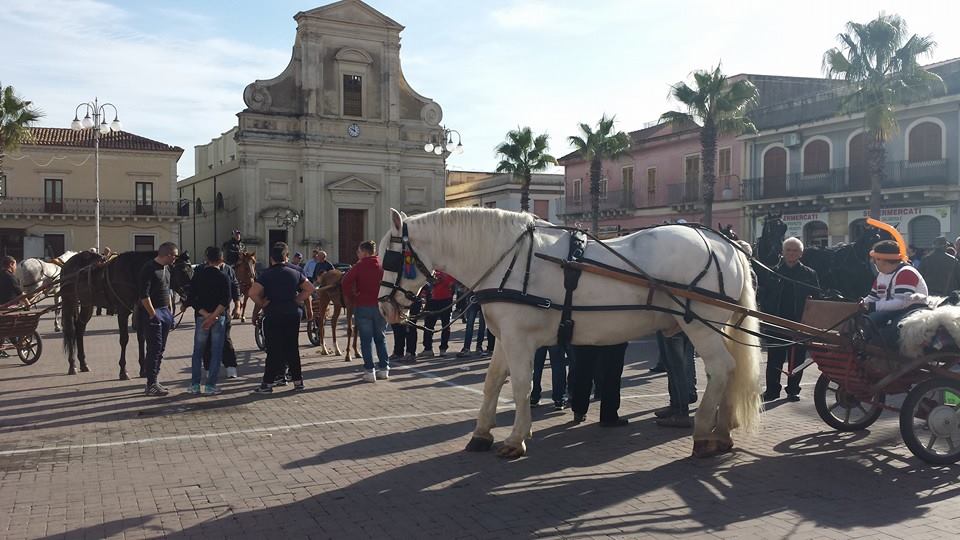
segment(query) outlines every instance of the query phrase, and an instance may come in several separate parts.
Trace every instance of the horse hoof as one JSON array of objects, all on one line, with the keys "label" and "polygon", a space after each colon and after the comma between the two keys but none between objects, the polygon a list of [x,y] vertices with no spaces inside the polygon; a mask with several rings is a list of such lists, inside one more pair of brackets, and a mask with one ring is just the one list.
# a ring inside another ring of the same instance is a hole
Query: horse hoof
[{"label": "horse hoof", "polygon": [[130,378],[126,371],[121,371],[119,374],[119,380],[129,380]]},{"label": "horse hoof", "polygon": [[485,452],[491,450],[494,442],[493,438],[485,438],[473,436],[465,447],[465,451],[470,452]]},{"label": "horse hoof", "polygon": [[526,454],[526,450],[525,443],[521,442],[519,446],[512,446],[505,444],[497,451],[498,457],[506,459],[516,459],[522,457]]},{"label": "horse hoof", "polygon": [[85,365],[81,365],[80,367],[80,371],[83,372],[88,372],[91,370]]},{"label": "horse hoof", "polygon": [[77,371],[75,367],[74,366],[70,366],[68,371],[68,375],[76,375],[77,373]]},{"label": "horse hoof", "polygon": [[692,456],[695,458],[702,459],[709,458],[732,452],[733,447],[733,443],[729,442],[713,440],[704,440],[702,441],[695,441]]}]

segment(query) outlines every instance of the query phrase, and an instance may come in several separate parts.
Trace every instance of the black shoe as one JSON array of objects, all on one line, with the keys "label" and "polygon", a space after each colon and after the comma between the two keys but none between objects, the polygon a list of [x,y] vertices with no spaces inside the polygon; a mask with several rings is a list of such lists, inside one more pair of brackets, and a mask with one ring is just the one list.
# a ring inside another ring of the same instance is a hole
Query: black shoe
[{"label": "black shoe", "polygon": [[274,386],[282,387],[287,385],[287,381],[284,376],[280,378],[276,379],[273,385]]},{"label": "black shoe", "polygon": [[580,414],[574,413],[574,417],[573,422],[575,424],[579,424],[585,421],[586,415],[584,414]]},{"label": "black shoe", "polygon": [[261,386],[256,387],[252,392],[252,393],[259,394],[268,394],[272,393],[272,387],[265,387],[261,385]]},{"label": "black shoe", "polygon": [[762,394],[762,398],[763,402],[769,402],[777,400],[780,397],[779,392],[775,394],[765,392],[765,393]]},{"label": "black shoe", "polygon": [[665,373],[666,371],[665,367],[658,365],[651,368],[649,369],[649,373]]},{"label": "black shoe", "polygon": [[531,398],[530,401],[530,406],[533,407],[538,407],[539,405],[540,400],[538,399]]},{"label": "black shoe", "polygon": [[301,391],[305,389],[303,380],[298,380],[300,381],[294,381],[294,390],[297,391]]},{"label": "black shoe", "polygon": [[798,394],[788,394],[787,397],[787,401],[793,402],[797,402],[801,400]]},{"label": "black shoe", "polygon": [[627,426],[629,422],[627,418],[618,418],[617,420],[609,421],[601,421],[600,424],[601,427],[620,427]]},{"label": "black shoe", "polygon": [[566,404],[562,402],[554,402],[553,406],[555,411],[561,411],[565,409],[566,408]]},{"label": "black shoe", "polygon": [[675,414],[675,410],[672,406],[667,406],[654,411],[654,416],[657,418],[666,418],[671,416]]}]

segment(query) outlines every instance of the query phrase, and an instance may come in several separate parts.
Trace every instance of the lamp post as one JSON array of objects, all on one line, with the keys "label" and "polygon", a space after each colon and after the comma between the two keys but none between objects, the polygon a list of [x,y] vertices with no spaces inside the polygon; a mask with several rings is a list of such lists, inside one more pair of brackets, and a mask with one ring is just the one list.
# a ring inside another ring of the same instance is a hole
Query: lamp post
[{"label": "lamp post", "polygon": [[[459,131],[441,126],[441,131],[431,136],[430,141],[425,144],[423,148],[425,152],[441,155],[445,152],[448,154],[462,154],[464,150],[462,142],[462,137]],[[454,133],[456,136],[456,144],[453,138]]]},{"label": "lamp post", "polygon": [[[111,132],[118,132],[122,130],[122,126],[118,118],[118,109],[111,103],[100,104],[96,97],[92,102],[80,103],[75,110],[75,117],[70,126],[74,131],[93,130],[95,146],[95,172],[96,190],[95,213],[95,223],[96,247],[97,253],[101,253],[100,216],[100,185],[99,140],[101,135],[105,135]],[[113,121],[109,125],[105,119],[107,107],[113,108],[114,117]],[[83,119],[79,119],[79,108],[85,108],[85,115]]]},{"label": "lamp post", "polygon": [[[300,215],[295,211],[287,209],[283,212],[277,212],[274,217],[277,226],[283,226],[285,231],[288,232],[291,227],[296,225],[300,218]],[[292,235],[288,235],[287,242],[288,240],[288,245],[292,243]]]}]

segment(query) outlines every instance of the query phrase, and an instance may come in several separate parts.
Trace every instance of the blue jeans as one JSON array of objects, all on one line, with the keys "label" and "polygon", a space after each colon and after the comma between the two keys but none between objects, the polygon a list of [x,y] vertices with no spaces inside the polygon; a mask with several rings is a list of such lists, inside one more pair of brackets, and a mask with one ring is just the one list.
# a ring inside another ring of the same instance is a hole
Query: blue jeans
[{"label": "blue jeans", "polygon": [[531,401],[539,401],[542,393],[541,381],[548,351],[550,359],[552,378],[552,399],[555,404],[563,404],[566,390],[566,382],[567,378],[566,369],[566,355],[563,347],[559,345],[548,347],[542,347],[536,350],[534,361],[533,384],[533,388],[531,396]]},{"label": "blue jeans", "polygon": [[163,354],[168,335],[173,326],[173,316],[168,307],[161,307],[156,309],[156,316],[152,319],[148,317],[145,309],[138,310],[141,314],[141,327],[143,331],[146,348],[146,355],[144,359],[144,368],[147,378],[147,386],[157,383],[158,376],[161,368]]},{"label": "blue jeans", "polygon": [[379,307],[357,307],[354,313],[359,335],[361,352],[364,363],[364,370],[373,372],[374,366],[372,351],[372,344],[375,344],[379,363],[378,368],[382,370],[389,370],[389,360],[385,340],[385,331],[386,323],[378,308]]},{"label": "blue jeans", "polygon": [[696,376],[694,356],[694,347],[685,334],[679,333],[667,338],[659,330],[656,334],[659,347],[665,360],[668,382],[668,390],[670,397],[670,407],[674,409],[681,414],[689,414],[689,401],[696,396]]},{"label": "blue jeans", "polygon": [[224,313],[214,323],[207,331],[202,328],[204,317],[196,315],[195,322],[194,347],[192,357],[191,384],[196,385],[201,384],[201,370],[203,366],[203,354],[209,340],[211,353],[207,381],[207,385],[216,385],[223,355],[227,323],[227,317]]},{"label": "blue jeans", "polygon": [[466,326],[463,347],[464,350],[469,350],[473,341],[474,331],[474,323],[479,318],[479,326],[477,332],[478,337],[476,351],[481,350],[486,329],[485,320],[479,303],[473,303],[468,309],[466,313]]}]

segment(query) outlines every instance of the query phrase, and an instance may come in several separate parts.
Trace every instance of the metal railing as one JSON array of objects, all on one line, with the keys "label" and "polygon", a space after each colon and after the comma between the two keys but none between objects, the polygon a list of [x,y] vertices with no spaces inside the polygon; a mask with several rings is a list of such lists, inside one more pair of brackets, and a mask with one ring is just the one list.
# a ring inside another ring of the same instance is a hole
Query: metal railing
[{"label": "metal railing", "polygon": [[693,203],[701,200],[700,191],[700,181],[696,182],[690,182],[667,184],[667,203],[672,204]]},{"label": "metal railing", "polygon": [[[785,176],[745,179],[742,185],[744,200],[754,200],[839,193],[870,190],[870,179],[868,171],[860,168],[839,168],[820,174],[793,173]],[[882,188],[891,188],[933,185],[947,185],[951,183],[948,159],[923,162],[896,161],[885,163],[885,178],[882,184]]]},{"label": "metal railing", "polygon": [[[93,216],[95,213],[96,199],[65,198],[60,201],[49,201],[40,197],[10,197],[0,199],[0,214],[37,214],[87,216]],[[150,204],[139,204],[143,201],[130,200],[101,199],[101,216],[133,216],[174,217],[181,216],[183,212],[178,212],[178,201],[155,201]]]},{"label": "metal railing", "polygon": [[[616,209],[630,210],[641,206],[640,195],[635,189],[628,191],[609,191],[601,194],[598,208],[602,211]],[[590,193],[585,193],[582,197],[575,199],[563,197],[558,200],[558,215],[581,214],[586,214],[591,212]]]}]

